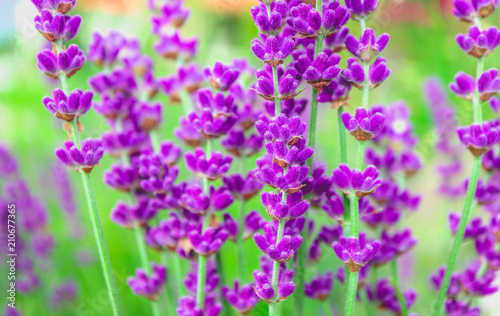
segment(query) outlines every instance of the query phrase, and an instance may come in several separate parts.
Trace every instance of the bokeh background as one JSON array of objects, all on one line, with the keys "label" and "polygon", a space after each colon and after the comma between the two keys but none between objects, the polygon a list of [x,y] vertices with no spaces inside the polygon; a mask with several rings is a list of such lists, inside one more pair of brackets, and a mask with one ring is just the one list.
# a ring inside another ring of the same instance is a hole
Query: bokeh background
[{"label": "bokeh background", "polygon": [[[0,0],[0,142],[8,146],[19,161],[22,174],[35,194],[45,203],[49,212],[49,230],[55,235],[56,247],[49,263],[50,272],[42,272],[42,286],[28,295],[18,297],[18,307],[27,315],[110,315],[110,310],[90,228],[80,182],[75,174],[69,174],[78,207],[78,217],[85,229],[84,238],[76,240],[69,237],[71,228],[61,208],[54,185],[54,148],[60,145],[66,136],[59,123],[42,107],[41,98],[49,94],[53,87],[36,68],[35,54],[45,43],[33,26],[35,10],[29,0]],[[420,209],[404,220],[404,226],[411,226],[420,241],[415,250],[400,260],[403,289],[415,288],[419,295],[412,312],[430,316],[436,294],[429,285],[428,276],[447,261],[453,238],[447,224],[447,213],[452,210],[461,210],[462,201],[448,201],[437,194],[438,179],[435,174],[435,167],[440,158],[435,155],[436,136],[428,103],[423,94],[424,81],[433,76],[447,85],[458,71],[475,74],[475,61],[459,50],[454,40],[456,33],[465,31],[468,26],[451,17],[451,0],[380,0],[381,7],[367,25],[378,33],[388,32],[391,40],[384,54],[392,71],[388,81],[370,94],[372,104],[387,104],[405,100],[412,112],[411,119],[420,141],[418,151],[425,163],[425,169],[407,183],[412,191],[424,196]],[[228,62],[235,58],[246,57],[256,68],[262,64],[250,52],[250,42],[258,33],[248,11],[257,0],[186,0],[193,13],[181,33],[187,36],[197,36],[201,40],[196,61],[200,66],[211,65],[218,60]],[[140,39],[143,51],[155,60],[155,76],[167,76],[173,69],[173,64],[158,57],[151,49],[155,38],[150,32],[150,14],[144,0],[78,0],[74,12],[83,16],[82,28],[74,41],[86,52],[93,31],[105,32],[114,29]],[[108,216],[117,199],[125,197],[102,183],[102,172],[110,166],[111,158],[107,155],[92,173],[99,209],[122,304],[126,315],[147,315],[150,309],[147,301],[134,295],[124,281],[140,264],[133,233],[113,224]],[[324,104],[319,107],[316,157],[324,161],[331,171],[339,162],[336,112]],[[78,286],[77,300],[55,311],[51,305],[51,288],[70,277]],[[181,107],[165,106],[161,135],[163,140],[171,137],[182,111]],[[97,137],[108,128],[101,118],[91,111],[84,117],[85,137]],[[236,275],[234,244],[228,243],[223,248],[225,278],[231,282]],[[450,103],[457,108],[459,124],[469,124],[473,118],[470,104],[449,94]],[[87,78],[99,70],[88,62],[83,69],[69,81],[70,87],[88,89]],[[500,315],[500,298],[498,294],[481,301],[485,315]],[[330,249],[318,267],[319,271],[334,270],[341,264]],[[245,244],[249,267],[257,268],[260,252],[251,240]],[[331,302],[341,313],[344,299],[342,284],[335,282]],[[462,266],[469,262],[466,257],[472,253],[473,245],[465,243],[458,265]],[[313,301],[307,301],[307,315],[321,315],[321,310]],[[486,59],[486,69],[500,65],[500,53]],[[264,212],[258,198],[253,198],[246,209]],[[284,315],[292,315],[293,303],[291,299],[283,303]],[[252,315],[267,315],[267,307],[261,302]],[[493,117],[494,113],[485,105],[483,110],[487,119]],[[354,34],[359,34],[357,23],[348,22]],[[359,93],[354,90],[351,104],[359,101]],[[349,141],[348,145],[352,158],[356,146]],[[360,304],[355,315],[364,315],[364,309]],[[488,21],[500,21],[497,11]],[[314,218],[330,220],[318,212]],[[6,277],[0,276],[0,285],[6,283]],[[465,162],[470,165],[469,155],[464,155]],[[390,274],[381,269],[379,276]],[[189,176],[184,169],[180,176]],[[234,204],[230,212],[237,212]],[[153,260],[159,258],[151,252]],[[342,51],[343,60],[348,55]],[[254,168],[249,162],[247,169]]]}]

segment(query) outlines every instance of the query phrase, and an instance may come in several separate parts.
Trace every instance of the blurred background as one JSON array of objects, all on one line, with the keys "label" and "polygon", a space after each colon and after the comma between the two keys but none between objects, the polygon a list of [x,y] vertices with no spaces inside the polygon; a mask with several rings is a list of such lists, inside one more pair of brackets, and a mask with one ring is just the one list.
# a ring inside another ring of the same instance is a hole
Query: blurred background
[{"label": "blurred background", "polygon": [[[82,239],[71,238],[71,226],[63,212],[54,184],[54,148],[61,145],[66,136],[60,125],[42,106],[41,98],[49,94],[54,86],[37,70],[35,56],[45,43],[33,26],[33,17],[37,12],[29,0],[0,0],[0,142],[9,147],[19,162],[22,174],[29,184],[32,192],[45,203],[49,212],[49,228],[55,237],[56,246],[50,262],[50,273],[42,273],[40,289],[18,297],[19,308],[26,315],[109,315],[110,311],[91,233],[79,179],[73,173],[69,174],[70,184],[75,190],[78,218],[84,228]],[[367,24],[379,34],[386,31],[392,38],[384,54],[392,73],[386,83],[370,93],[370,104],[388,104],[404,100],[412,110],[411,119],[420,141],[418,151],[426,165],[423,171],[407,183],[412,191],[424,197],[419,211],[405,219],[404,226],[411,226],[419,240],[418,247],[401,260],[403,289],[415,288],[419,295],[412,312],[430,316],[436,294],[429,285],[429,275],[446,262],[453,240],[447,224],[447,213],[452,210],[460,211],[463,201],[450,201],[440,197],[437,191],[438,182],[435,173],[435,165],[439,158],[434,154],[435,136],[429,105],[423,94],[423,83],[432,76],[447,85],[458,71],[475,74],[475,60],[462,52],[453,39],[457,33],[466,31],[467,25],[451,17],[451,0],[380,0],[382,6]],[[255,68],[262,66],[250,50],[250,41],[258,34],[248,11],[257,0],[186,0],[193,14],[181,32],[185,36],[197,36],[200,41],[196,62],[202,67],[218,61],[228,62],[235,58],[246,57]],[[105,32],[114,29],[140,40],[143,51],[155,60],[155,76],[167,76],[174,68],[173,64],[160,58],[153,52],[152,45],[156,39],[150,32],[150,13],[144,0],[78,0],[73,12],[82,15],[82,27],[74,40],[86,53],[93,31]],[[150,305],[143,299],[134,295],[124,282],[140,264],[133,233],[113,224],[109,218],[110,210],[123,195],[102,184],[102,172],[110,166],[111,158],[107,155],[92,173],[99,209],[122,304],[126,315],[146,315]],[[336,112],[324,103],[319,109],[317,157],[325,162],[330,171],[339,164]],[[78,288],[78,295],[72,303],[54,309],[51,298],[53,288],[66,279],[72,279]],[[84,137],[97,137],[107,129],[107,124],[91,110],[84,118]],[[182,113],[181,107],[165,107],[161,139],[173,138],[172,132]],[[86,63],[85,67],[69,81],[70,87],[88,89],[87,78],[99,71],[92,63]],[[469,103],[449,94],[450,102],[457,108],[459,124],[469,124],[473,118]],[[236,274],[234,245],[228,243],[223,248],[227,279],[231,282]],[[485,315],[498,315],[500,294],[482,300]],[[335,270],[339,264],[332,251],[326,251],[318,270]],[[344,298],[342,285],[336,281],[331,303],[341,312]],[[250,240],[246,245],[250,267],[257,268],[260,252]],[[500,65],[500,53],[486,59],[486,69]],[[308,315],[320,315],[320,311],[312,301],[307,301]],[[267,315],[267,308],[262,301],[251,315]],[[248,208],[264,212],[258,198],[253,198]],[[464,259],[472,252],[473,245],[465,243],[461,255]],[[483,109],[485,118],[492,118],[494,114],[486,104]],[[357,23],[348,22],[353,34],[359,34]],[[284,311],[291,311],[294,303],[290,300],[284,303]],[[352,104],[359,100],[359,92],[354,90]],[[487,21],[500,21],[498,12]],[[348,145],[353,154],[356,147],[350,141]],[[361,306],[355,314],[365,315]],[[463,155],[467,163],[472,163],[468,155]],[[466,264],[467,260],[459,260],[459,266]],[[389,273],[381,269],[379,276]],[[348,53],[342,51],[343,60]],[[7,281],[0,275],[1,282]]]}]

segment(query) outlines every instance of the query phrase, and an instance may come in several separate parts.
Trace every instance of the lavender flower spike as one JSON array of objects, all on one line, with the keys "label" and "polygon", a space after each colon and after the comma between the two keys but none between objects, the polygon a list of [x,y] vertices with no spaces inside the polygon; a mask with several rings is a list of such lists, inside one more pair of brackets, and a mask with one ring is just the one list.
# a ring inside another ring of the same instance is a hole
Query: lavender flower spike
[{"label": "lavender flower spike", "polygon": [[369,244],[366,240],[366,236],[364,232],[359,232],[359,238],[352,236],[348,238],[341,236],[338,242],[333,242],[332,247],[338,258],[342,260],[347,266],[351,272],[359,272],[361,268],[369,262],[381,247],[381,243],[377,240]]},{"label": "lavender flower spike", "polygon": [[312,62],[305,54],[300,56],[297,62],[299,68],[304,70],[302,75],[305,80],[310,84],[320,93],[324,87],[328,86],[333,79],[337,78],[341,70],[339,66],[340,59],[340,55],[336,54],[329,55],[322,51]]},{"label": "lavender flower spike", "polygon": [[480,101],[485,101],[489,100],[493,96],[500,94],[500,78],[498,77],[499,73],[498,69],[492,68],[482,73],[482,74],[478,80],[478,84],[479,96]]},{"label": "lavender flower spike", "polygon": [[295,45],[293,39],[289,38],[285,38],[281,40],[276,37],[271,35],[265,39],[265,45],[257,39],[253,39],[251,44],[251,48],[255,56],[263,61],[273,67],[277,67],[278,65],[283,64],[285,58],[289,56],[293,50]]},{"label": "lavender flower spike", "polygon": [[353,169],[351,170],[347,164],[342,164],[333,171],[332,179],[335,185],[343,192],[347,195],[354,194],[359,198],[366,196],[374,192],[382,183],[382,181],[379,177],[379,171],[372,165],[368,166],[362,173],[360,170]]},{"label": "lavender flower spike", "polygon": [[469,27],[469,34],[459,34],[456,36],[456,40],[461,49],[468,53],[470,55],[479,58],[492,53],[500,44],[500,32],[496,27],[492,26],[488,29],[481,31],[476,25]]},{"label": "lavender flower spike", "polygon": [[44,38],[50,42],[54,42],[59,40],[68,41],[74,38],[77,33],[81,23],[81,18],[78,14],[72,17],[58,13],[54,14],[50,11],[46,9],[42,9],[40,12],[40,15],[35,16],[34,21],[35,27]]},{"label": "lavender flower spike", "polygon": [[152,272],[150,276],[147,276],[145,271],[141,269],[136,270],[136,277],[129,277],[127,280],[128,285],[130,286],[134,294],[142,296],[150,300],[157,300],[161,292],[164,287],[166,280],[166,268],[163,266],[152,263]]},{"label": "lavender flower spike", "polygon": [[473,99],[474,93],[476,89],[476,82],[475,78],[463,72],[459,72],[455,77],[455,82],[450,83],[449,87],[456,95],[470,101]]},{"label": "lavender flower spike", "polygon": [[220,62],[215,62],[213,69],[206,67],[203,71],[205,77],[209,82],[212,86],[214,88],[221,91],[227,91],[230,87],[237,79],[239,76],[239,71],[229,66],[224,65]]},{"label": "lavender flower spike", "polygon": [[322,24],[322,20],[321,16],[318,11],[309,4],[302,3],[298,5],[291,8],[289,12],[289,16],[287,20],[288,25],[292,27],[297,33],[296,37],[301,38],[310,38],[314,39],[318,37],[320,29]]},{"label": "lavender flower spike", "polygon": [[354,20],[357,20],[365,18],[372,12],[375,11],[378,6],[378,0],[345,0],[345,4],[347,8],[351,13],[352,16]]},{"label": "lavender flower spike", "polygon": [[259,299],[251,285],[245,285],[241,286],[239,281],[234,281],[234,289],[224,286],[221,288],[221,292],[228,302],[237,310],[239,314],[244,315],[248,314],[255,306],[258,303]]},{"label": "lavender flower spike", "polygon": [[320,275],[313,279],[312,279],[310,283],[305,283],[305,296],[316,299],[323,301],[328,299],[333,286],[333,276],[331,272],[327,271],[324,276]]},{"label": "lavender flower spike", "polygon": [[76,0],[31,0],[31,1],[38,11],[45,9],[49,10],[53,12],[57,12],[63,14],[65,14],[74,7]]},{"label": "lavender flower spike", "polygon": [[500,140],[500,132],[496,126],[498,124],[494,124],[487,122],[480,124],[474,123],[469,126],[464,126],[457,128],[457,133],[459,138],[463,145],[467,146],[467,147],[474,156],[480,156],[487,152],[493,145],[497,144]]},{"label": "lavender flower spike", "polygon": [[345,46],[349,52],[363,61],[369,61],[371,60],[385,49],[389,41],[390,37],[389,35],[385,33],[375,38],[375,33],[372,29],[368,28],[361,36],[359,41],[352,35],[348,36],[345,41]]},{"label": "lavender flower spike", "polygon": [[82,68],[86,60],[86,59],[82,52],[77,45],[71,44],[68,49],[55,52],[47,49],[37,54],[37,67],[46,75],[54,79],[58,79],[61,72],[68,78],[72,76]]},{"label": "lavender flower spike", "polygon": [[[351,57],[347,61],[347,67],[342,72],[343,78],[357,88],[362,89],[365,84],[366,75],[363,67],[356,58]],[[379,56],[375,61],[370,67],[368,72],[369,86],[373,89],[377,87],[384,81],[385,81],[392,71],[387,67],[385,58]]]},{"label": "lavender flower spike", "polygon": [[359,141],[364,141],[369,140],[377,136],[383,128],[385,123],[385,116],[380,113],[374,113],[364,108],[357,108],[354,116],[347,112],[342,113],[341,118],[344,125],[351,135],[355,137]]},{"label": "lavender flower spike", "polygon": [[487,17],[495,11],[499,4],[499,0],[453,0],[453,14],[458,18],[464,21],[468,22],[473,23],[475,18],[478,17],[483,18]]},{"label": "lavender flower spike", "polygon": [[93,93],[89,90],[82,92],[82,90],[78,89],[73,90],[68,97],[61,89],[57,88],[53,90],[53,98],[47,96],[42,99],[42,102],[48,111],[58,118],[65,121],[72,121],[76,117],[77,119],[88,111],[92,104]]},{"label": "lavender flower spike", "polygon": [[229,169],[231,165],[232,159],[230,155],[223,156],[222,153],[216,151],[212,153],[208,160],[203,149],[199,147],[196,147],[193,154],[193,152],[187,152],[185,155],[186,165],[188,169],[199,177],[206,178],[211,181],[214,181],[222,177]]},{"label": "lavender flower spike", "polygon": [[94,167],[99,165],[99,162],[104,153],[101,141],[98,139],[95,140],[89,138],[82,140],[81,149],[78,149],[73,142],[69,140],[64,143],[64,148],[59,147],[55,150],[55,154],[60,161],[71,169],[81,172],[90,173]]}]

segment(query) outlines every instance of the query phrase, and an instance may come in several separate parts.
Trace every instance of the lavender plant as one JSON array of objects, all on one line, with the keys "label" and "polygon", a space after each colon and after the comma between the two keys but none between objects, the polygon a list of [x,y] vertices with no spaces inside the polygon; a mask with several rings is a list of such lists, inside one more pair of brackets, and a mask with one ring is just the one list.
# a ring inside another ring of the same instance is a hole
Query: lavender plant
[{"label": "lavender plant", "polygon": [[80,134],[84,130],[79,118],[89,110],[93,94],[89,91],[83,92],[77,89],[70,92],[67,79],[76,74],[83,66],[86,60],[85,56],[78,46],[73,44],[66,47],[65,43],[76,36],[82,20],[79,15],[72,16],[65,14],[75,5],[76,1],[54,1],[34,0],[33,3],[40,13],[34,19],[36,29],[47,41],[52,43],[52,50],[45,49],[37,54],[38,68],[49,77],[60,81],[61,89],[56,88],[53,92],[53,98],[47,97],[42,100],[48,111],[63,122],[63,126],[69,136],[62,147],[57,148],[55,154],[61,162],[70,168],[80,173],[85,193],[95,239],[112,309],[114,315],[122,315],[116,292],[116,288],[112,274],[108,251],[105,242],[90,175],[91,170],[98,165],[103,153],[102,141],[98,139],[90,139],[80,140]]},{"label": "lavender plant", "polygon": [[[485,169],[490,172],[494,156],[494,151],[490,151],[499,141],[497,122],[483,122],[482,113],[482,103],[492,98],[493,109],[495,101],[492,97],[498,94],[500,81],[498,77],[498,70],[494,68],[484,71],[484,65],[485,57],[493,52],[500,43],[500,38],[497,28],[493,26],[483,31],[483,20],[492,14],[498,5],[498,1],[454,1],[453,13],[458,19],[473,24],[469,29],[467,34],[460,34],[456,36],[456,41],[461,49],[469,55],[476,59],[476,77],[461,72],[456,75],[455,82],[450,83],[450,89],[457,95],[471,102],[474,115],[474,121],[470,126],[458,127],[457,132],[459,140],[470,152],[474,157],[470,178],[466,183],[466,193],[464,206],[462,214],[450,214],[450,228],[455,235],[455,239],[446,269],[442,268],[432,277],[433,284],[440,290],[433,314],[439,316],[444,304],[447,314],[461,313],[478,314],[481,309],[463,301],[458,297],[462,289],[453,287],[459,283],[465,291],[466,295],[483,296],[496,292],[497,288],[490,286],[495,277],[488,259],[492,257],[496,251],[495,240],[491,237],[495,229],[493,218],[491,227],[483,227],[480,218],[473,218],[469,224],[474,200],[478,206],[493,202],[489,198],[494,196],[496,189],[491,186],[491,179],[489,174],[484,182],[480,178],[481,161],[485,161]],[[471,238],[476,240],[476,251],[481,261],[475,261],[461,274],[453,272],[461,245],[464,238]]]}]

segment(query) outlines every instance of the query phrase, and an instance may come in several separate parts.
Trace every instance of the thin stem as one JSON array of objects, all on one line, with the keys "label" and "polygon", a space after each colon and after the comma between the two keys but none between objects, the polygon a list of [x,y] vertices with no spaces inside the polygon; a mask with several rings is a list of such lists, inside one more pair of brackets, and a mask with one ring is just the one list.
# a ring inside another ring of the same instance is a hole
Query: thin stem
[{"label": "thin stem", "polygon": [[244,248],[244,238],[245,216],[245,200],[241,199],[239,202],[239,211],[238,218],[239,228],[237,238],[237,253],[238,257],[239,273],[241,282],[245,282],[245,271]]},{"label": "thin stem", "polygon": [[[272,286],[274,290],[277,299],[278,293],[278,287],[279,269],[280,263],[276,261],[274,261],[273,265]],[[283,237],[284,231],[285,221],[284,221],[279,222],[279,223],[276,241],[276,246],[280,242]],[[277,304],[276,300],[273,300],[269,305],[269,316],[276,316],[277,314]]]},{"label": "thin stem", "polygon": [[357,272],[351,272],[349,276],[348,290],[346,303],[345,310],[345,316],[350,316],[354,315],[354,310],[356,298],[358,283],[358,277],[359,273]]},{"label": "thin stem", "polygon": [[332,308],[328,300],[324,300],[322,303],[324,312],[326,316],[333,316]]},{"label": "thin stem", "polygon": [[353,192],[350,197],[350,201],[351,231],[350,236],[358,237],[359,233],[359,199]]},{"label": "thin stem", "polygon": [[360,19],[359,21],[361,32],[362,35],[366,29],[366,19],[364,18]]},{"label": "thin stem", "polygon": [[184,274],[182,266],[181,257],[175,254],[171,257],[173,257],[174,269],[175,273],[175,277],[177,285],[177,290],[176,294],[177,296],[177,300],[185,294],[183,282],[182,284],[182,277]]},{"label": "thin stem", "polygon": [[358,144],[358,150],[357,154],[356,161],[355,169],[361,170],[361,169],[363,165],[364,150],[365,146],[365,142],[363,141],[359,141]]},{"label": "thin stem", "polygon": [[365,304],[366,310],[366,315],[369,316],[373,316],[375,315],[374,310],[371,305],[370,301],[366,292],[367,291],[360,291],[360,294],[361,298]]},{"label": "thin stem", "polygon": [[272,67],[273,80],[275,97],[274,101],[275,105],[275,115],[277,116],[281,114],[281,100],[279,96],[279,90],[278,92],[279,87],[279,83],[278,76],[277,67]]},{"label": "thin stem", "polygon": [[[166,311],[167,316],[174,315],[175,311],[172,312],[171,302],[170,301],[171,297],[169,291],[168,282],[166,282],[165,292],[163,296],[164,296],[163,300],[165,301],[165,305]],[[164,251],[163,251],[160,256],[161,261],[164,266],[168,266],[169,264],[168,252]],[[179,275],[176,276],[179,277]]]},{"label": "thin stem", "polygon": [[149,132],[150,139],[152,146],[154,152],[159,152],[160,146],[159,130],[158,129],[154,129]]},{"label": "thin stem", "polygon": [[470,216],[471,207],[477,185],[481,164],[481,157],[474,157],[472,172],[469,184],[465,203],[462,215],[456,235],[454,243],[445,274],[441,287],[436,305],[435,304],[434,316],[439,316],[446,297],[452,274],[458,254],[464,235],[467,223]]},{"label": "thin stem", "polygon": [[[207,257],[199,254],[198,259],[198,272],[196,303],[203,311],[204,307],[205,290],[206,278],[206,271]],[[209,159],[211,156],[213,144],[213,139],[207,139],[205,154]],[[210,220],[210,214],[204,214],[203,216],[202,233],[208,228]],[[204,193],[209,197],[209,184],[207,178],[202,178],[203,189]]]},{"label": "thin stem", "polygon": [[392,273],[393,279],[393,285],[395,288],[399,303],[400,303],[401,309],[401,316],[408,316],[408,308],[405,299],[401,290],[399,278],[397,264],[397,260],[395,256],[391,262]]},{"label": "thin stem", "polygon": [[193,111],[194,107],[192,103],[192,100],[190,95],[188,91],[182,88],[179,93],[179,95],[184,113],[186,115],[192,111]]},{"label": "thin stem", "polygon": [[341,117],[341,113],[342,115],[344,106],[340,106],[337,112],[338,131],[339,135],[340,153],[340,158],[341,163],[347,163],[347,148],[346,144],[345,125],[344,127]]},{"label": "thin stem", "polygon": [[367,61],[363,61],[363,67],[365,76],[365,80],[362,89],[362,94],[361,107],[366,108],[368,107],[369,101],[369,92],[370,88],[369,83],[369,64]]},{"label": "thin stem", "polygon": [[122,315],[122,312],[119,303],[115,282],[111,269],[111,265],[107,248],[105,241],[101,223],[98,211],[94,192],[89,173],[80,172],[84,188],[90,217],[95,241],[97,245],[99,257],[111,305],[114,316]]},{"label": "thin stem", "polygon": [[[477,124],[482,122],[482,113],[481,106],[479,98],[479,89],[476,89],[473,101],[474,103],[473,109],[474,113],[474,120]],[[476,70],[476,81],[479,79],[484,70],[484,61],[485,57],[484,56],[479,58],[478,59]]]}]

